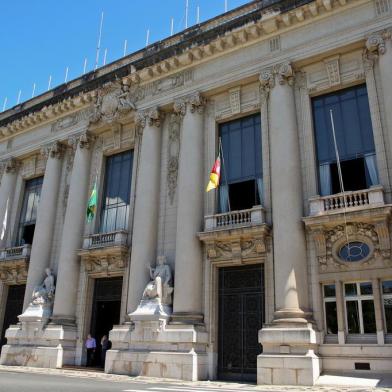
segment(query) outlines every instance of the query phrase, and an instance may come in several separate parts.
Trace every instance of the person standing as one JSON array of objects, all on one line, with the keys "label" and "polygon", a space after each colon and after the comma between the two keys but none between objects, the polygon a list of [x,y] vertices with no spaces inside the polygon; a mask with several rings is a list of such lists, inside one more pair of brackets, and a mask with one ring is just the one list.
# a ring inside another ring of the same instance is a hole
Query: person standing
[{"label": "person standing", "polygon": [[104,369],[105,365],[106,352],[110,349],[110,342],[107,335],[104,335],[101,340],[101,365]]},{"label": "person standing", "polygon": [[91,334],[88,334],[85,344],[85,346],[87,350],[87,361],[86,366],[89,367],[93,365],[94,355],[96,348],[96,342],[95,338],[92,337]]}]

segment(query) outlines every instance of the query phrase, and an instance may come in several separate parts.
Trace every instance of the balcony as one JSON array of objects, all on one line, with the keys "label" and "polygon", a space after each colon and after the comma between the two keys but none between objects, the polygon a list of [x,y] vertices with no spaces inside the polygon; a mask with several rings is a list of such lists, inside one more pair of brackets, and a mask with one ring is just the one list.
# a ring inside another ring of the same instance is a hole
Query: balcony
[{"label": "balcony", "polygon": [[82,250],[81,248],[77,254],[81,257],[81,262],[84,264],[85,270],[88,274],[94,277],[122,276],[128,263],[129,253],[129,248],[127,243],[128,239],[128,232],[124,230],[114,231],[114,232],[94,234],[84,237]]},{"label": "balcony", "polygon": [[384,201],[383,188],[380,186],[376,186],[368,189],[356,191],[341,193],[322,197],[318,196],[310,199],[310,216],[315,216],[327,214],[362,210],[374,207],[379,207],[385,205]]},{"label": "balcony", "polygon": [[265,258],[267,245],[266,240],[270,232],[270,228],[265,221],[265,209],[261,206],[255,206],[249,209],[205,216],[204,221],[204,231],[197,234],[199,238],[205,245],[207,252],[207,257],[213,262],[238,263],[251,262]]},{"label": "balcony", "polygon": [[0,250],[0,279],[4,282],[8,284],[24,284],[27,279],[28,266],[31,252],[31,245],[27,244],[22,246],[8,248]]}]

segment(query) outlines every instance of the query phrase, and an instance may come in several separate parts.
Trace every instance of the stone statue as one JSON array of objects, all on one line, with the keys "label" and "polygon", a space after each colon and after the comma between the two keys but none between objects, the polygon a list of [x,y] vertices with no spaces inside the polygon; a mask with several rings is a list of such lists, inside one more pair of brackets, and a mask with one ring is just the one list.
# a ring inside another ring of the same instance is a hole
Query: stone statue
[{"label": "stone statue", "polygon": [[32,304],[36,305],[45,304],[49,304],[53,302],[55,290],[55,281],[54,277],[50,268],[45,269],[46,276],[42,284],[34,288],[32,296]]},{"label": "stone statue", "polygon": [[147,285],[144,291],[142,300],[149,300],[157,298],[160,303],[165,305],[169,305],[172,303],[172,299],[173,287],[171,282],[172,280],[172,273],[170,267],[166,262],[166,256],[159,256],[157,259],[158,264],[157,264],[156,268],[149,267],[151,280]]}]

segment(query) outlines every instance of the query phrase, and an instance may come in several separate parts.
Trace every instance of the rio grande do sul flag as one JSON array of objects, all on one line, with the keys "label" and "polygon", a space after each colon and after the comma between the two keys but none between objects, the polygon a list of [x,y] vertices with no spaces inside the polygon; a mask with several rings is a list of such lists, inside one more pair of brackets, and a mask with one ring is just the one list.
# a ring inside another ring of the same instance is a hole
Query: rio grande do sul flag
[{"label": "rio grande do sul flag", "polygon": [[92,190],[91,195],[88,201],[87,212],[87,221],[90,222],[92,221],[95,215],[97,207],[97,194],[96,181]]},{"label": "rio grande do sul flag", "polygon": [[217,188],[219,185],[220,178],[221,164],[220,156],[219,154],[215,162],[211,171],[210,178],[209,182],[206,189],[206,193],[213,189]]}]

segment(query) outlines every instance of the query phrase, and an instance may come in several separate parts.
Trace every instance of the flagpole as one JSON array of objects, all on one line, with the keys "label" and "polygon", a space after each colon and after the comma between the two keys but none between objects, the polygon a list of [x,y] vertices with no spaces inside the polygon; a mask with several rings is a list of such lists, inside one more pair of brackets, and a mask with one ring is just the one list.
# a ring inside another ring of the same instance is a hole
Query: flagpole
[{"label": "flagpole", "polygon": [[229,212],[231,212],[231,208],[230,201],[228,185],[226,172],[226,168],[224,160],[223,149],[221,139],[221,137],[219,137],[219,153],[221,153],[222,157],[222,166],[224,174],[225,180],[225,185],[227,186],[228,198],[227,197],[228,202]]}]

